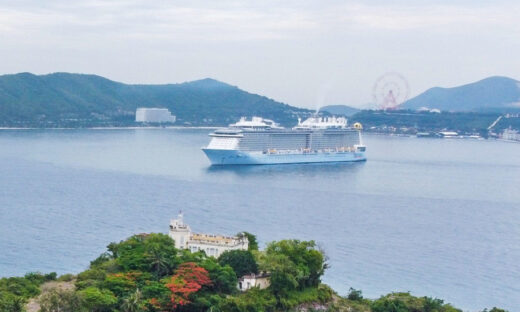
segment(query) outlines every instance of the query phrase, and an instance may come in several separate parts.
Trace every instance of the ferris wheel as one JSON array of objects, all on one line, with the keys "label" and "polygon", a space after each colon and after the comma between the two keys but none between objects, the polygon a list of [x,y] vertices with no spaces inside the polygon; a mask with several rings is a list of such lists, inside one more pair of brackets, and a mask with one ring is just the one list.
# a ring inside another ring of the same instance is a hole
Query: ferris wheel
[{"label": "ferris wheel", "polygon": [[389,109],[394,109],[407,100],[410,92],[408,83],[406,79],[400,74],[395,72],[389,72],[379,77],[376,81],[373,87],[373,100],[378,109],[388,110]]}]

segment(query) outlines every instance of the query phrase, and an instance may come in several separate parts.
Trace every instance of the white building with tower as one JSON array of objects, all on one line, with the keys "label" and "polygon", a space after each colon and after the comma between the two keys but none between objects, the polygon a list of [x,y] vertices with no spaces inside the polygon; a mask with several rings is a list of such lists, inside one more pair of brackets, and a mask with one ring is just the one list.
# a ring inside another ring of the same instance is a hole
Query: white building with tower
[{"label": "white building with tower", "polygon": [[142,122],[161,123],[165,122],[174,123],[176,120],[176,116],[172,115],[168,109],[164,108],[137,108],[136,113],[136,122]]},{"label": "white building with tower", "polygon": [[188,225],[183,222],[183,215],[181,211],[177,219],[172,219],[170,222],[169,236],[174,240],[176,248],[183,249],[187,249],[192,252],[205,251],[206,255],[215,257],[219,257],[223,252],[231,250],[248,250],[248,246],[249,244],[247,236],[232,236],[234,237],[208,234],[193,233]]}]

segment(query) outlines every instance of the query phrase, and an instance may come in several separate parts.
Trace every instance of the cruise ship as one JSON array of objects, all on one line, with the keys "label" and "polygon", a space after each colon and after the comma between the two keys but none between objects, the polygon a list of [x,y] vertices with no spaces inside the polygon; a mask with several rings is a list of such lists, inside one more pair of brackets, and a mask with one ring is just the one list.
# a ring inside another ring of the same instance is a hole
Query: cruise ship
[{"label": "cruise ship", "polygon": [[347,119],[343,117],[323,117],[313,116],[302,122],[299,118],[297,126],[290,129],[285,129],[273,121],[259,117],[254,117],[250,120],[243,117],[237,123],[229,125],[226,129],[219,129],[210,134],[211,140],[208,146],[202,149],[209,159],[212,165],[256,165],[333,162],[343,162],[366,161],[365,153],[366,149],[362,142],[361,132],[362,128],[361,124],[355,123],[351,128],[347,124]]}]

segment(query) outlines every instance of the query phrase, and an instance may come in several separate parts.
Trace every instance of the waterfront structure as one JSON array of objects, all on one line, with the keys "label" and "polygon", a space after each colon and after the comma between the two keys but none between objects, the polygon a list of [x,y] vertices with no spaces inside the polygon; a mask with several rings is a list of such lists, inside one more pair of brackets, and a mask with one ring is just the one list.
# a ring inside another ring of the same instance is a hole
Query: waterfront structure
[{"label": "waterfront structure", "polygon": [[366,160],[365,154],[366,148],[362,142],[361,132],[362,126],[358,122],[351,127],[347,126],[347,119],[343,117],[321,117],[313,116],[304,121],[298,120],[298,125],[290,129],[284,129],[273,121],[259,117],[253,117],[250,121],[243,117],[240,121],[224,129],[220,129],[210,134],[212,138],[208,146],[202,149],[213,165],[242,165],[265,164],[304,163],[362,161]]},{"label": "waterfront structure", "polygon": [[239,236],[227,236],[208,234],[193,233],[188,225],[183,222],[183,215],[181,212],[177,218],[170,221],[170,226],[169,235],[174,241],[175,247],[181,249],[189,249],[191,252],[204,251],[208,256],[219,257],[223,252],[233,250],[248,250],[249,243],[247,236],[243,235]]},{"label": "waterfront structure", "polygon": [[176,120],[176,116],[172,115],[168,109],[164,108],[137,108],[136,113],[136,117],[135,121],[138,122],[161,123],[174,123]]},{"label": "waterfront structure", "polygon": [[443,131],[439,132],[440,137],[445,138],[459,138],[459,134],[457,132],[451,131]]},{"label": "waterfront structure", "polygon": [[237,288],[241,291],[246,291],[254,287],[256,287],[260,289],[264,289],[268,287],[269,287],[270,283],[270,274],[268,273],[262,272],[259,274],[254,274],[254,273],[247,275],[245,275],[238,279],[238,281]]},{"label": "waterfront structure", "polygon": [[510,129],[512,128],[507,128],[506,130],[505,128],[501,136],[503,140],[518,141],[520,141],[520,132],[516,130]]}]

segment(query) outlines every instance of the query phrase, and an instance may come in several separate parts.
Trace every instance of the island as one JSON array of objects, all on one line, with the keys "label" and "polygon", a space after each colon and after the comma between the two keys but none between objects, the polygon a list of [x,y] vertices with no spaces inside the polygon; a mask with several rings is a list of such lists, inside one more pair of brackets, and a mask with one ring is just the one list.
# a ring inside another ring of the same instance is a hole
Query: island
[{"label": "island", "polygon": [[[116,312],[211,311],[215,312],[296,311],[401,312],[461,312],[463,311],[440,299],[428,297],[416,297],[407,292],[394,292],[375,299],[364,298],[361,291],[351,288],[349,293],[342,296],[323,283],[321,279],[328,266],[325,255],[317,246],[315,242],[292,239],[270,242],[263,250],[259,250],[256,236],[245,231],[235,236],[247,242],[247,248],[230,249],[223,252],[217,257],[209,256],[205,251],[192,248],[177,248],[171,236],[160,233],[138,234],[118,243],[110,243],[102,254],[91,262],[88,269],[76,275],[66,274],[58,277],[56,273],[29,273],[22,277],[0,278],[0,312]],[[493,308],[485,312],[507,312],[503,309]]]}]

